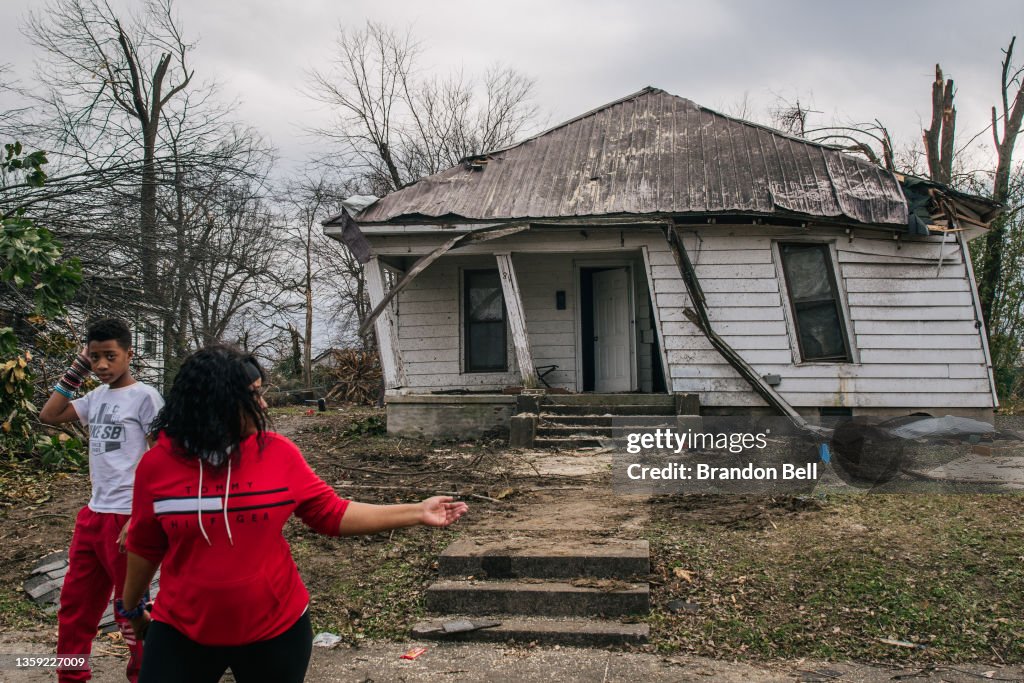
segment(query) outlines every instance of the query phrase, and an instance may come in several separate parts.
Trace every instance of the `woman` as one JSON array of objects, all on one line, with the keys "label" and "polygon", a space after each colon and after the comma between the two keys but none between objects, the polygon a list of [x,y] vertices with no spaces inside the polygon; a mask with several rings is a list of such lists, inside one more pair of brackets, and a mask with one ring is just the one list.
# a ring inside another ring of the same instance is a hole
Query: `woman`
[{"label": "woman", "polygon": [[[311,470],[296,446],[283,436],[267,431],[266,405],[261,396],[263,373],[254,357],[220,346],[200,350],[185,361],[153,426],[158,442],[138,463],[127,547],[128,565],[122,603],[116,607],[146,639],[140,683],[217,681],[229,666],[237,681],[303,681],[311,652],[312,630],[307,612],[309,597],[281,532],[292,512],[318,532],[333,535],[367,534],[419,524],[442,527],[457,521],[468,509],[465,503],[437,496],[415,504],[377,506],[343,500]],[[160,592],[150,617],[144,608],[144,595],[158,566],[162,565]]]}]

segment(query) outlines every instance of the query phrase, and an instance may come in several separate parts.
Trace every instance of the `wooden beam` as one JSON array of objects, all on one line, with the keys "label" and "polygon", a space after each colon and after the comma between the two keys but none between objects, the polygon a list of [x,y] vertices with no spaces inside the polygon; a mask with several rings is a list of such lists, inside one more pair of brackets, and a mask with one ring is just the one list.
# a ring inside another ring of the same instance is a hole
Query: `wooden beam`
[{"label": "wooden beam", "polygon": [[685,284],[691,301],[696,311],[686,307],[683,312],[707,337],[711,344],[730,365],[745,379],[758,394],[783,415],[788,416],[801,426],[806,427],[807,423],[791,405],[769,385],[763,379],[732,347],[713,330],[707,312],[707,304],[694,268],[683,244],[673,224],[665,224],[666,238],[672,248],[672,252]]},{"label": "wooden beam", "polygon": [[476,242],[496,239],[521,232],[529,229],[529,225],[500,225],[481,229],[473,232],[465,233],[451,239],[430,253],[421,257],[405,275],[374,307],[367,316],[359,330],[360,337],[367,332],[370,326],[395,296],[410,283],[415,277],[432,263],[449,251],[464,245]]},{"label": "wooden beam", "polygon": [[538,378],[531,353],[520,291],[510,253],[498,253],[496,255],[505,304],[509,327],[512,333],[514,347],[518,365],[524,388],[533,389],[538,386]]},{"label": "wooden beam", "polygon": [[964,257],[966,273],[969,279],[971,296],[975,315],[975,326],[979,334],[986,364],[993,402],[993,408],[997,409],[1000,405],[994,377],[994,371],[987,333],[978,292],[969,246],[960,234],[954,234],[955,239]]},{"label": "wooden beam", "polygon": [[664,338],[660,309],[656,302],[655,286],[648,245],[641,245],[641,250],[644,268],[648,286],[648,297],[651,302],[651,306],[656,336],[660,354],[663,377],[665,383],[666,391],[672,392],[672,380]]},{"label": "wooden beam", "polygon": [[[397,321],[390,308],[386,308],[386,304],[380,307],[383,313],[376,318],[375,325],[378,347],[386,390],[404,386],[406,381],[399,343],[399,338]],[[363,265],[369,297],[372,304],[377,305],[385,300],[385,283],[381,263],[378,256],[373,256]]]}]

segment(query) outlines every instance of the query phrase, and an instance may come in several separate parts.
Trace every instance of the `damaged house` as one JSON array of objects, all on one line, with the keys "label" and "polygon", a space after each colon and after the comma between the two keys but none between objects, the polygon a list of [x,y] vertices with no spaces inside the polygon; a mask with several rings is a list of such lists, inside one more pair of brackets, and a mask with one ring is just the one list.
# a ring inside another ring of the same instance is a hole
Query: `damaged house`
[{"label": "damaged house", "polygon": [[[1001,207],[927,181],[899,176],[839,150],[715,112],[657,89],[647,88],[510,147],[467,159],[461,164],[325,221],[326,232],[344,241],[364,263],[384,372],[389,432],[458,437],[506,429],[517,410],[562,406],[561,415],[772,412],[800,416],[954,414],[990,420],[997,401],[967,242],[983,234]],[[558,433],[573,431],[571,419],[545,433],[542,419],[537,443],[557,443]]]}]

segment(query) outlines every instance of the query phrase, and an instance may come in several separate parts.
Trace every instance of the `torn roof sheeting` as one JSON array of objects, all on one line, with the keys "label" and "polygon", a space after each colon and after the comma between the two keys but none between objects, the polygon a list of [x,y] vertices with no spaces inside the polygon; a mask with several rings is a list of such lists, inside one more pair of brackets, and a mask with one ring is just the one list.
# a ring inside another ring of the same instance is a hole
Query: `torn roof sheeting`
[{"label": "torn roof sheeting", "polygon": [[714,214],[795,215],[907,228],[907,204],[896,178],[883,169],[831,147],[796,138],[765,127],[723,115],[658,89],[646,88],[511,147],[475,157],[382,198],[356,217],[359,225],[429,219],[506,220],[641,214]]}]

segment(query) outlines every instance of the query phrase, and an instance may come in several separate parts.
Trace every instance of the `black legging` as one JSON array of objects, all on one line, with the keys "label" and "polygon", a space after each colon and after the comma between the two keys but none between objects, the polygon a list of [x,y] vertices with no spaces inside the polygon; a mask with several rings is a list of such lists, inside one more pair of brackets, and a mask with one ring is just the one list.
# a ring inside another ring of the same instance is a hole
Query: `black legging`
[{"label": "black legging", "polygon": [[312,646],[312,629],[308,614],[303,614],[294,625],[280,635],[268,640],[237,646],[207,646],[197,643],[166,623],[153,621],[146,632],[143,653],[143,661],[138,683],[216,683],[230,666],[237,683],[274,681],[281,683],[300,683],[304,681]]}]

